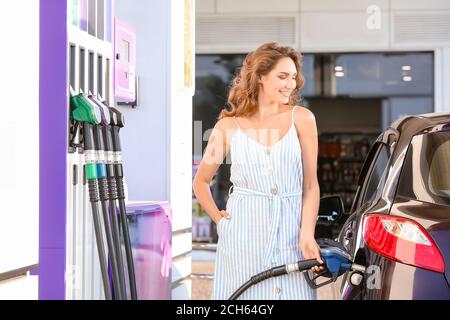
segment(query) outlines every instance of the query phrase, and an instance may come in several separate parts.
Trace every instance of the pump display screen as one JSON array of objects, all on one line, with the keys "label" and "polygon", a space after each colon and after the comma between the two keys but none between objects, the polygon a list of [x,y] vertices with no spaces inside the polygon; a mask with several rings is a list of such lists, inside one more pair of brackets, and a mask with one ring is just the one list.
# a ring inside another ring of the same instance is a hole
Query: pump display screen
[{"label": "pump display screen", "polygon": [[124,40],[122,40],[123,59],[124,60],[130,63],[130,43],[128,41]]}]

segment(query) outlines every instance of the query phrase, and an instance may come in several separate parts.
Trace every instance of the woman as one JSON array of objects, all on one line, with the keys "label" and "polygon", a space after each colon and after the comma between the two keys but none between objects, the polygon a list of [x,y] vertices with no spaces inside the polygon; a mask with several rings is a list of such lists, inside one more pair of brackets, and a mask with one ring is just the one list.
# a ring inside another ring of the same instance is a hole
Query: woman
[{"label": "woman", "polygon": [[[226,299],[253,275],[275,266],[295,262],[301,259],[317,259],[321,262],[320,249],[314,238],[314,234],[319,206],[320,193],[317,177],[317,161],[318,143],[315,117],[308,109],[297,106],[298,94],[304,83],[301,71],[301,54],[290,47],[283,47],[276,43],[266,43],[247,55],[239,74],[233,81],[228,101],[232,111],[223,110],[213,131],[193,183],[194,192],[200,204],[217,225],[218,240],[213,299]],[[316,299],[316,293],[306,283],[301,272],[266,280],[252,287],[241,295],[240,299]],[[209,186],[217,170],[230,151],[232,159],[230,196],[225,210],[219,210],[213,200]],[[320,271],[319,266],[311,271]]]}]

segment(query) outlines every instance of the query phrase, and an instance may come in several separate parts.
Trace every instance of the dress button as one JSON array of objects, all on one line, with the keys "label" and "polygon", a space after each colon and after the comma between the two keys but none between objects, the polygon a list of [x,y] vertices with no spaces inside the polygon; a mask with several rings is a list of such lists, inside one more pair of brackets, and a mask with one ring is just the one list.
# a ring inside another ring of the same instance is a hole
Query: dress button
[{"label": "dress button", "polygon": [[267,147],[266,149],[267,155],[270,155],[271,151],[271,147]]},{"label": "dress button", "polygon": [[278,247],[276,250],[276,254],[279,255],[280,255],[281,251]]},{"label": "dress button", "polygon": [[278,296],[281,292],[281,289],[280,288],[276,288],[275,291],[275,292]]},{"label": "dress button", "polygon": [[278,192],[277,187],[276,189],[275,187],[271,189],[272,196],[273,195],[277,195]]},{"label": "dress button", "polygon": [[268,169],[267,171],[267,175],[270,176],[272,176],[273,172],[273,170],[272,169]]}]

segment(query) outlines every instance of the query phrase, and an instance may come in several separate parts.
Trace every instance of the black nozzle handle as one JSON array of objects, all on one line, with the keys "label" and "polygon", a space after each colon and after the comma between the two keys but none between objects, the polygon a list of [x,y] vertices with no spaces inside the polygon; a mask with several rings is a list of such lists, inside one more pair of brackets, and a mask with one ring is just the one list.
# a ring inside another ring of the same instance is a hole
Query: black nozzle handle
[{"label": "black nozzle handle", "polygon": [[262,272],[256,275],[251,277],[250,281],[252,284],[256,284],[270,278],[279,276],[287,274],[286,266],[282,265],[284,266],[275,267],[268,270]]},{"label": "black nozzle handle", "polygon": [[105,151],[114,151],[113,137],[112,128],[110,125],[108,125],[103,128],[105,147]]},{"label": "black nozzle handle", "polygon": [[115,108],[111,107],[109,107],[111,121],[111,125],[114,126],[116,126],[122,128],[125,126],[125,120],[123,115],[120,111]]},{"label": "black nozzle handle", "polygon": [[117,152],[121,152],[122,151],[120,139],[120,127],[114,126],[113,128],[112,126],[113,136],[112,134],[113,140],[113,151]]},{"label": "black nozzle handle", "polygon": [[83,122],[83,131],[84,149],[87,150],[95,150],[95,143],[94,138],[93,125],[87,122]]},{"label": "black nozzle handle", "polygon": [[95,149],[98,151],[104,151],[105,149],[105,144],[104,140],[103,127],[101,126],[95,126],[94,129],[94,135]]},{"label": "black nozzle handle", "polygon": [[317,266],[321,266],[324,264],[321,264],[318,260],[314,259],[311,259],[307,260],[302,260],[297,262],[298,267],[298,271],[305,271],[310,269],[313,267]]}]

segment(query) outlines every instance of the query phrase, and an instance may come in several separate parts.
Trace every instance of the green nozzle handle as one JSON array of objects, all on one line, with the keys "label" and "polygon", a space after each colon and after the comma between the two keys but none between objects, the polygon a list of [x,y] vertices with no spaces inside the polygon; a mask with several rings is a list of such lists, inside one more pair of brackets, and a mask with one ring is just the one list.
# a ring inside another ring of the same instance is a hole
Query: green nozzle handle
[{"label": "green nozzle handle", "polygon": [[96,109],[92,103],[82,94],[70,97],[70,103],[72,112],[71,113],[71,119],[81,122],[87,122],[94,125],[101,123],[101,116],[100,111]]}]

